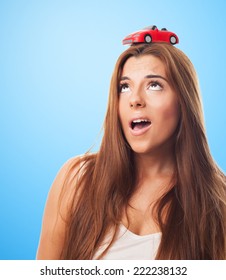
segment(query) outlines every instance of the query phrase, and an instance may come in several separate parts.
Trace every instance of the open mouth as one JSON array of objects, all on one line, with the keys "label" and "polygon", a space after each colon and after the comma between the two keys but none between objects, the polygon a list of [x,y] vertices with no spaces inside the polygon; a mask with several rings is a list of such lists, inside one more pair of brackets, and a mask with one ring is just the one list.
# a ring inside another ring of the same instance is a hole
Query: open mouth
[{"label": "open mouth", "polygon": [[138,120],[134,120],[131,122],[131,126],[132,130],[136,131],[137,129],[137,131],[147,127],[151,125],[151,121],[150,121],[146,119],[136,119]]}]

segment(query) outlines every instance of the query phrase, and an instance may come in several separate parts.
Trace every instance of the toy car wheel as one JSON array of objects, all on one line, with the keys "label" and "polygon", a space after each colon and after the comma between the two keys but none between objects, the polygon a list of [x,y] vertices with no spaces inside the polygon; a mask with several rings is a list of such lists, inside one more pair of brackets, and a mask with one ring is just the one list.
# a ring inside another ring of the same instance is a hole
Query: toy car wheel
[{"label": "toy car wheel", "polygon": [[152,41],[152,37],[149,35],[145,35],[144,40],[146,43],[151,43]]},{"label": "toy car wheel", "polygon": [[170,38],[170,42],[172,45],[176,44],[177,40],[175,36],[171,36]]}]

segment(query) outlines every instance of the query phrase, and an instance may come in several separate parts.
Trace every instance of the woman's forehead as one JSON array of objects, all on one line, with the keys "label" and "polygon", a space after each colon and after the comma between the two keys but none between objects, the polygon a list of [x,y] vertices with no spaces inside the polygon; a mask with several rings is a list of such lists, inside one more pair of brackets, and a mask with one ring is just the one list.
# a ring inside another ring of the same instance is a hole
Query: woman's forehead
[{"label": "woman's forehead", "polygon": [[138,56],[133,56],[127,59],[122,69],[121,76],[121,78],[125,76],[131,77],[136,76],[156,75],[166,76],[165,66],[161,59],[153,55],[142,55]]}]

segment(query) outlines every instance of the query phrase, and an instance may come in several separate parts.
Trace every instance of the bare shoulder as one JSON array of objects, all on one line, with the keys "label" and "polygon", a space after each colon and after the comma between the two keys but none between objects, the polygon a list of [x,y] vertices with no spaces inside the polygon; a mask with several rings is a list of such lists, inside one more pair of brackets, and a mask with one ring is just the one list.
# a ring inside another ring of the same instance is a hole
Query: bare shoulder
[{"label": "bare shoulder", "polygon": [[68,192],[72,191],[74,186],[73,186],[69,184],[65,185],[65,183],[66,181],[70,181],[70,179],[76,177],[78,173],[80,165],[81,160],[81,156],[80,156],[69,159],[63,166],[62,166],[57,175],[51,187],[49,195],[58,196],[62,192],[62,188],[65,186],[66,190],[64,191]]},{"label": "bare shoulder", "polygon": [[[70,183],[71,178],[76,179],[79,170],[82,156],[78,156],[70,159],[65,163],[59,171],[50,189],[46,203],[45,209],[43,217],[42,227],[38,250],[37,253],[37,259],[59,259],[62,251],[66,229],[66,221],[69,208],[72,202],[73,194],[75,185]],[[69,182],[66,185],[65,182]]]},{"label": "bare shoulder", "polygon": [[64,165],[63,165],[56,176],[56,177],[50,189],[46,205],[46,207],[50,206],[50,208],[54,208],[58,206],[59,209],[62,215],[66,218],[66,214],[65,212],[70,203],[69,199],[74,191],[75,186],[72,182],[73,178],[75,182],[77,176],[78,176],[81,160],[81,156],[80,156],[69,159]]}]

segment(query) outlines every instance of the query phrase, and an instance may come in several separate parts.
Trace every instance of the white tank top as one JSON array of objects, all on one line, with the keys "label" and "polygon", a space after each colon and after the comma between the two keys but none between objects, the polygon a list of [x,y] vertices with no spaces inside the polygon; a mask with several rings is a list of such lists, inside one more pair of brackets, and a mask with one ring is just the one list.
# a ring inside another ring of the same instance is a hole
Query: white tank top
[{"label": "white tank top", "polygon": [[[122,224],[119,227],[119,232],[117,237],[115,241],[104,256],[103,256],[102,260],[151,260],[155,259],[156,254],[161,240],[161,233],[156,233],[142,236],[134,234],[130,231]],[[106,238],[103,244],[95,254],[93,259],[97,259],[98,257],[104,250],[107,246],[110,238]]]}]

